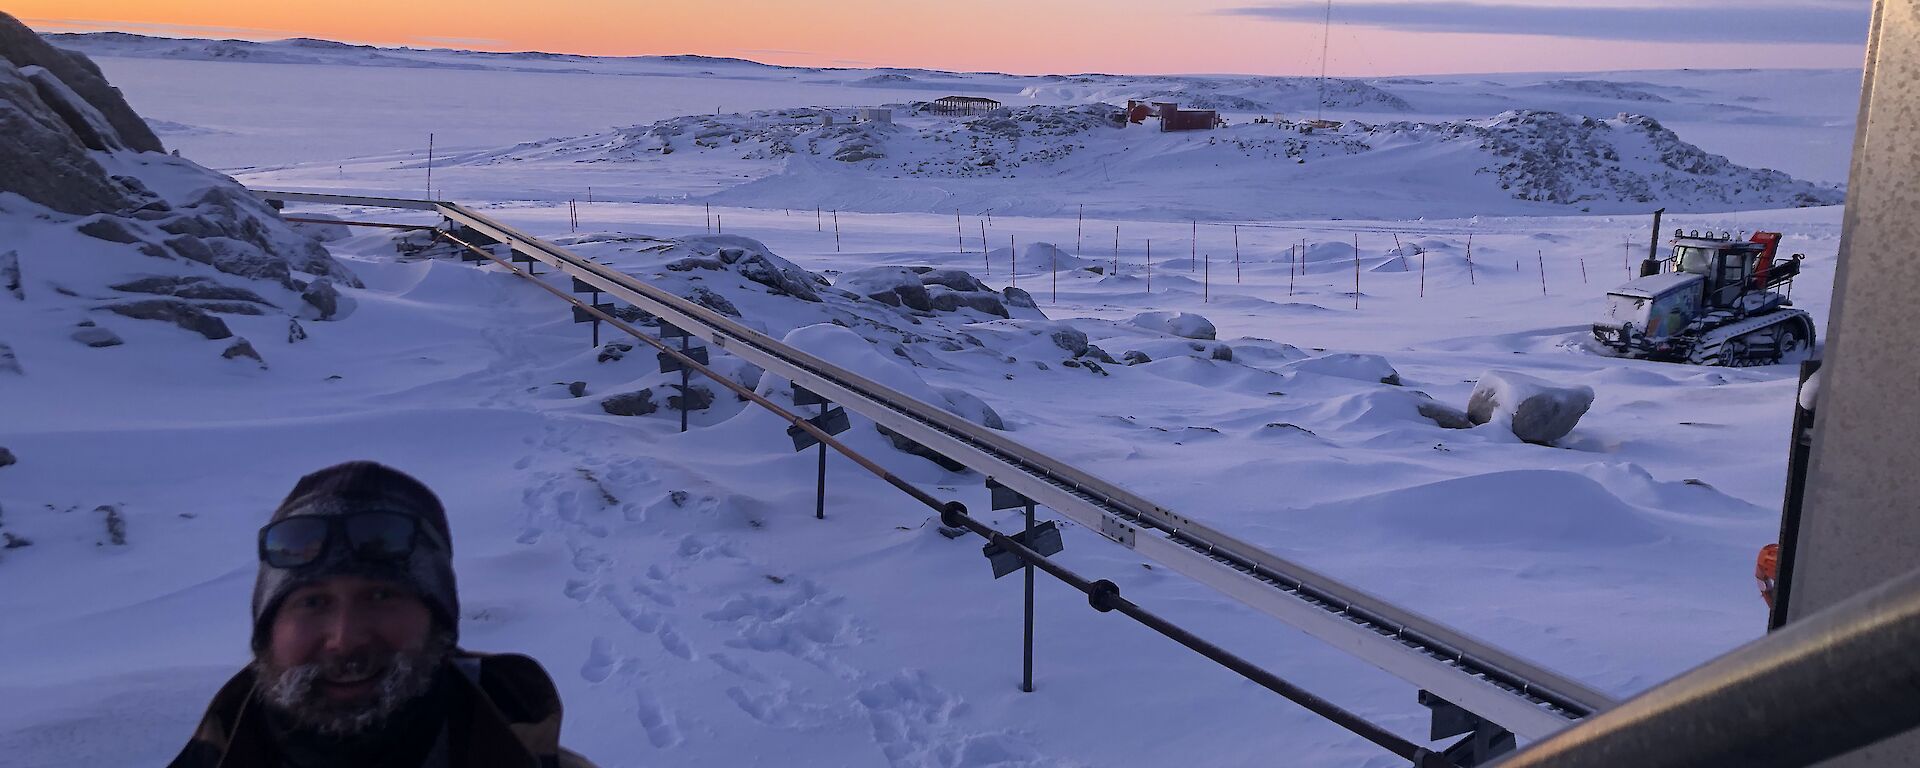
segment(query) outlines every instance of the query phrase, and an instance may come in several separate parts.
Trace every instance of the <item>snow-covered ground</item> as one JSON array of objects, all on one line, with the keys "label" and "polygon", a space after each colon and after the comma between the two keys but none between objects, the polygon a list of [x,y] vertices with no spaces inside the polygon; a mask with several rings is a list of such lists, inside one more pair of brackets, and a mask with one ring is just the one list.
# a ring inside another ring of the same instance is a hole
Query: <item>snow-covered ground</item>
[{"label": "snow-covered ground", "polygon": [[[844,460],[831,460],[827,520],[812,520],[814,455],[793,453],[777,421],[724,396],[682,435],[671,412],[608,416],[600,398],[665,383],[646,351],[603,363],[562,304],[513,276],[449,259],[400,258],[389,234],[360,232],[328,246],[364,283],[341,320],[305,323],[306,339],[287,341],[285,316],[227,317],[266,362],[218,359],[221,342],[47,298],[44,265],[25,260],[30,299],[0,302],[0,318],[25,374],[0,377],[0,441],[20,462],[0,470],[0,526],[34,544],[0,552],[0,701],[37,703],[0,708],[0,752],[36,765],[136,766],[171,757],[211,693],[244,658],[254,530],[298,475],[338,459],[375,458],[420,475],[452,510],[468,647],[530,652],[555,674],[568,708],[564,741],[604,765],[1399,765],[1396,759],[1043,578],[1039,590],[1038,693],[1019,694],[1019,587],[992,579],[973,539],[947,540],[926,511]],[[717,192],[720,235],[710,235],[706,201],[589,202],[561,164],[504,160],[435,171],[446,196],[684,293],[714,295],[772,334],[972,411],[986,404],[1016,440],[1620,696],[1633,693],[1763,633],[1765,612],[1750,576],[1754,551],[1775,536],[1794,386],[1792,366],[1716,370],[1597,357],[1580,343],[1605,294],[1646,253],[1648,220],[1480,195],[1486,209],[1443,214],[1376,177],[1387,210],[1341,221],[1201,206],[1155,214],[1151,175],[1110,188],[1114,205],[1022,216],[901,203],[817,215],[801,195],[736,206],[710,164],[594,164],[595,187]],[[691,108],[615,119],[595,92],[611,75],[212,61],[101,61],[146,117],[214,130],[249,131],[270,122],[290,146],[413,148],[416,122],[340,137],[341,124],[377,125],[393,111],[358,96],[302,100],[307,123],[276,116],[252,90],[208,90],[205,81],[404,84],[409,77],[469,78],[507,90],[565,81],[569,110],[514,136],[474,134],[469,152],[683,115]],[[1279,674],[1422,742],[1427,721],[1409,686],[1070,525],[1065,562]],[[1388,120],[1443,120],[1579,99],[1725,103],[1832,73],[1681,73],[1488,79],[1496,110],[1433,83],[1373,82],[1417,110]],[[819,285],[814,302],[679,259],[764,244],[764,252],[846,286],[874,286],[884,265],[965,269],[995,289],[1018,283],[1045,313],[908,312]],[[1521,443],[1495,426],[1449,431],[1417,413],[1423,394],[1457,408],[1490,369],[1595,389],[1594,408],[1557,448]],[[1667,227],[1786,231],[1784,250],[1809,256],[1793,299],[1825,328],[1842,209],[1825,207],[1669,216]],[[302,155],[246,155],[247,183],[408,193],[422,176],[417,159]],[[926,489],[986,509],[982,479],[903,454],[857,417],[850,443]],[[1786,168],[1809,153],[1729,128],[1718,142],[1679,135],[1745,165]],[[852,102],[679,73],[692,89],[742,87],[739,110]],[[130,247],[56,241],[99,260],[62,266],[59,281],[85,286],[91,269],[140,269]],[[1218,341],[1186,340],[1130,321],[1149,310],[1205,315]],[[501,113],[498,103],[430,95],[416,110],[451,125]],[[1050,337],[1072,328],[1116,359],[1137,350],[1152,362],[1087,366]],[[1838,96],[1797,113],[1769,101],[1789,130],[1824,135]],[[1064,77],[1028,97],[1058,104],[1110,97]],[[83,316],[120,334],[125,345],[94,349],[66,338]],[[212,153],[222,138],[160,128],[169,144]],[[874,72],[785,73],[849,90]],[[24,215],[0,220],[0,235],[17,239],[51,225]],[[101,505],[125,519],[125,545],[110,544]],[[410,219],[392,210],[332,210],[349,218]],[[202,72],[199,85],[134,70]],[[901,179],[941,195],[946,179]]]}]

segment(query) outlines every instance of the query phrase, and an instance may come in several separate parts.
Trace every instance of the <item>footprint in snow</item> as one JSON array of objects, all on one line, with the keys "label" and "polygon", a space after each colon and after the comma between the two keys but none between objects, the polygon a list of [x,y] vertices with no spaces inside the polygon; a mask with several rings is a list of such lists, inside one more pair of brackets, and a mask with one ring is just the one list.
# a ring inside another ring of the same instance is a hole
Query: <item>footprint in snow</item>
[{"label": "footprint in snow", "polygon": [[595,637],[591,644],[588,657],[581,669],[581,677],[591,683],[602,683],[610,677],[618,662],[610,641],[602,637]]},{"label": "footprint in snow", "polygon": [[676,721],[676,714],[665,706],[655,697],[645,690],[641,690],[636,693],[637,717],[648,737],[649,742],[656,748],[665,749],[677,746],[683,740]]}]

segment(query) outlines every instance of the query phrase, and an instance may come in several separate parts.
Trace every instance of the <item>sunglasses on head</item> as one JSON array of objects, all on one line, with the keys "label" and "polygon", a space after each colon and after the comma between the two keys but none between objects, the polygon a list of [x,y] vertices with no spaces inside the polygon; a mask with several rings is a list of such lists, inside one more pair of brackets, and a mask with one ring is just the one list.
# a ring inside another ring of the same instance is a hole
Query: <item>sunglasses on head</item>
[{"label": "sunglasses on head", "polygon": [[259,535],[259,560],[274,568],[297,568],[320,561],[333,546],[345,546],[352,558],[364,561],[390,561],[405,560],[423,538],[431,545],[436,542],[414,516],[389,511],[371,510],[332,516],[293,516],[271,523],[261,529]]}]

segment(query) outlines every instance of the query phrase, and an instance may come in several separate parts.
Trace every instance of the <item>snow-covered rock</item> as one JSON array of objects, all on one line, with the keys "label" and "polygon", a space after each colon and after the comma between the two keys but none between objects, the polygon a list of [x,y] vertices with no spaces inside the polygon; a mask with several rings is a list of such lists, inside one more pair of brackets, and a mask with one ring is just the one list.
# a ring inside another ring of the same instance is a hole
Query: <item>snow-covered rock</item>
[{"label": "snow-covered rock", "polygon": [[1286,370],[1375,382],[1397,386],[1402,382],[1399,374],[1383,356],[1370,354],[1334,353],[1296,361],[1285,365]]},{"label": "snow-covered rock", "polygon": [[[332,285],[359,288],[362,284],[315,240],[290,228],[276,211],[228,177],[165,153],[148,128],[84,56],[54,49],[10,17],[0,14],[0,240],[9,246],[0,257],[0,293],[26,305],[18,310],[40,317],[63,312],[82,319],[77,331],[44,324],[41,333],[62,333],[83,344],[99,347],[120,345],[122,333],[85,318],[96,311],[173,324],[209,340],[226,340],[234,334],[222,316],[291,315],[300,309],[302,289],[329,293],[336,310],[353,302]],[[251,344],[227,343],[228,356],[260,357]]]},{"label": "snow-covered rock", "polygon": [[1492,370],[1482,374],[1470,396],[1467,411],[1469,419],[1476,424],[1501,423],[1509,427],[1516,436],[1525,441],[1540,444],[1551,444],[1569,434],[1591,406],[1595,396],[1594,390],[1586,386],[1559,386],[1538,378],[1510,371]]},{"label": "snow-covered rock", "polygon": [[932,308],[926,288],[919,275],[909,268],[898,266],[880,266],[843,273],[834,285],[887,305],[929,312]]},{"label": "snow-covered rock", "polygon": [[1217,330],[1211,321],[1200,315],[1182,312],[1152,311],[1135,315],[1129,322],[1134,326],[1185,338],[1201,340],[1215,340]]},{"label": "snow-covered rock", "polygon": [[619,416],[644,416],[655,412],[659,409],[653,398],[653,392],[650,388],[618,394],[602,399],[600,403],[602,410],[609,414]]}]

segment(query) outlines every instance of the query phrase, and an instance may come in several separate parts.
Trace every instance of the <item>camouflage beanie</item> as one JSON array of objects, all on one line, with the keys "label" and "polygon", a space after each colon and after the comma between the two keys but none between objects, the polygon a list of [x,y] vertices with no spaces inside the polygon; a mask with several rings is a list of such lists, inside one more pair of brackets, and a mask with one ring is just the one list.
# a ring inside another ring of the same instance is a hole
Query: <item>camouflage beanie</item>
[{"label": "camouflage beanie", "polygon": [[451,541],[445,511],[435,494],[418,480],[395,469],[370,461],[352,461],[321,469],[302,478],[275,511],[269,524],[294,516],[336,516],[374,510],[399,513],[413,517],[439,540],[440,546],[423,537],[407,558],[391,561],[372,561],[355,558],[343,542],[332,542],[319,559],[304,566],[282,569],[261,561],[252,597],[253,628],[251,644],[256,653],[265,647],[274,616],[286,596],[300,587],[334,576],[353,575],[394,582],[415,591],[432,612],[438,624],[457,641],[459,609],[455,577],[452,566]]}]

